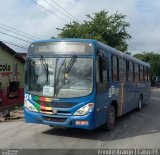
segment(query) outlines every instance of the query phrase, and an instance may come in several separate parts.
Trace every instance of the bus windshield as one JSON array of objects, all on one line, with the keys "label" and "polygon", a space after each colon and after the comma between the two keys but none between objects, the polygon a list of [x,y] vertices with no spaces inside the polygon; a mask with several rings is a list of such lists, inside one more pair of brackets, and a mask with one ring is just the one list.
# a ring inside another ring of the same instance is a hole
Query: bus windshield
[{"label": "bus windshield", "polygon": [[35,95],[51,97],[62,98],[66,98],[79,97],[86,96],[90,94],[93,88],[93,59],[91,58],[80,58],[76,56],[73,56],[65,58],[60,57],[58,58],[47,58],[40,56],[42,57],[34,58],[30,58],[28,59],[27,70],[27,83],[28,93]]}]

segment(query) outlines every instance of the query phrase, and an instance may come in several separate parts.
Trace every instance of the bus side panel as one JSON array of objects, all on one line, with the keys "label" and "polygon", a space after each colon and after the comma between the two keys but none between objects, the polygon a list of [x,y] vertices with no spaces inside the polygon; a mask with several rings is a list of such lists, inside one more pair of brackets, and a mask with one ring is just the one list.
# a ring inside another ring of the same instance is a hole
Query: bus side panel
[{"label": "bus side panel", "polygon": [[126,99],[127,97],[125,104],[124,102],[125,108],[124,106],[123,114],[132,110],[138,107],[138,102],[141,95],[143,96],[143,103],[146,103],[150,97],[151,96],[151,92],[149,91],[150,89],[150,82],[126,82],[126,90],[124,92],[126,95]]},{"label": "bus side panel", "polygon": [[143,102],[144,104],[147,103],[151,95],[151,90],[150,92],[151,88],[151,85],[149,81],[148,82],[146,81],[147,82],[142,82],[137,84],[137,92],[136,90],[137,94],[137,107],[138,105],[138,101],[140,97],[141,94],[143,97]]},{"label": "bus side panel", "polygon": [[125,83],[124,92],[125,96],[124,94],[125,98],[124,103],[124,107],[123,114],[128,112],[134,109],[136,108],[134,107],[137,107],[138,100],[136,96],[137,96],[136,93],[137,92],[135,83],[133,82],[126,81]]},{"label": "bus side panel", "polygon": [[97,93],[96,98],[96,109],[95,116],[96,114],[95,121],[95,126],[97,127],[105,123],[107,119],[107,109],[106,109],[108,105],[109,102],[108,95],[107,91],[102,93]]},{"label": "bus side panel", "polygon": [[[108,85],[105,91],[101,92],[97,90],[96,91],[96,101],[95,116],[95,126],[98,127],[103,124],[106,123],[107,117],[107,107],[108,107],[110,103],[109,92],[110,83],[108,83]],[[108,75],[109,81],[110,81],[111,65],[110,55],[108,52],[105,57],[108,58]]]},{"label": "bus side panel", "polygon": [[107,58],[108,56],[109,64],[108,72],[109,80],[108,85],[105,91],[106,92],[96,92],[96,107],[95,116],[96,114],[95,119],[95,126],[98,127],[103,124],[106,123],[108,114],[107,111],[108,107],[111,105],[112,101],[117,101],[117,112],[119,112],[119,100],[120,96],[119,87],[119,83],[115,82],[117,83],[112,83],[111,77],[112,73],[111,66],[111,56],[108,52],[106,56]]}]

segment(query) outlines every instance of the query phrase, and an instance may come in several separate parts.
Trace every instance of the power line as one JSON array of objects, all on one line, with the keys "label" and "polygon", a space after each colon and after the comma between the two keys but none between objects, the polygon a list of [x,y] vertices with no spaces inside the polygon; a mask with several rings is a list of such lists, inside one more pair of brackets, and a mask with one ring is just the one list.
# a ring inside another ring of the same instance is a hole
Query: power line
[{"label": "power line", "polygon": [[35,3],[39,6],[44,9],[48,12],[60,19],[66,22],[68,22],[68,21],[61,17],[57,15],[42,5],[41,5],[35,1],[34,0],[30,0]]},{"label": "power line", "polygon": [[10,42],[2,40],[1,41],[1,42],[9,44],[14,46],[17,47],[25,49],[29,49],[27,47],[20,45]]},{"label": "power line", "polygon": [[71,14],[65,9],[60,5],[53,0],[51,0],[52,2],[58,6],[64,11],[71,16],[78,21],[80,21],[78,19]]},{"label": "power line", "polygon": [[0,28],[9,32],[11,32],[15,34],[29,39],[34,40],[34,39],[21,34],[10,30],[2,27],[0,25]]},{"label": "power line", "polygon": [[59,12],[67,17],[72,20],[72,18],[64,13],[53,5],[46,0],[42,0],[44,1],[55,9],[59,11]]},{"label": "power line", "polygon": [[2,25],[9,28],[14,30],[20,33],[22,33],[31,37],[35,38],[40,39],[40,38],[32,35],[19,30],[7,25],[0,22],[0,25]]},{"label": "power line", "polygon": [[2,32],[0,30],[0,33],[4,34],[11,37],[18,39],[25,42],[31,43],[31,42],[20,38],[9,34],[8,33]]}]

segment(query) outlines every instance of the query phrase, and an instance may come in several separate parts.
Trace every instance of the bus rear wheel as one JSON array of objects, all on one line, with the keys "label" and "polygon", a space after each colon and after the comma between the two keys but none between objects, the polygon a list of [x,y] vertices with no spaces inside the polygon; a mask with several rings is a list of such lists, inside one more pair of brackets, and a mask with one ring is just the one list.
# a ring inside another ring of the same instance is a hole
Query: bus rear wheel
[{"label": "bus rear wheel", "polygon": [[138,104],[137,111],[141,111],[143,102],[143,97],[141,95],[139,98]]},{"label": "bus rear wheel", "polygon": [[106,124],[104,126],[105,130],[110,131],[115,127],[116,117],[115,109],[113,105],[110,105],[108,109],[108,115]]}]

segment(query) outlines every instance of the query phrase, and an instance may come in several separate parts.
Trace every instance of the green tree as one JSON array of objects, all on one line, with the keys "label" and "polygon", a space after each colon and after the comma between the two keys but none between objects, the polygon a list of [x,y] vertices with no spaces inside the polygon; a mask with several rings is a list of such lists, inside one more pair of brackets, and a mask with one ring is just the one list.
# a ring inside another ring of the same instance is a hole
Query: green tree
[{"label": "green tree", "polygon": [[62,28],[57,28],[60,32],[58,35],[59,38],[74,38],[91,39],[95,39],[104,43],[121,51],[126,51],[128,46],[127,41],[127,40],[132,38],[131,37],[127,32],[127,28],[131,25],[125,21],[126,16],[120,13],[120,15],[117,11],[115,14],[110,15],[108,12],[104,11],[99,11],[101,12],[94,13],[92,17],[91,15],[86,15],[88,20],[83,21],[83,23],[80,23],[76,21],[74,21],[69,24],[64,25],[64,27]]},{"label": "green tree", "polygon": [[140,54],[136,54],[133,56],[139,59],[148,63],[150,63],[151,67],[151,75],[154,76],[160,76],[160,54],[154,53],[153,52],[147,53],[144,52]]}]

